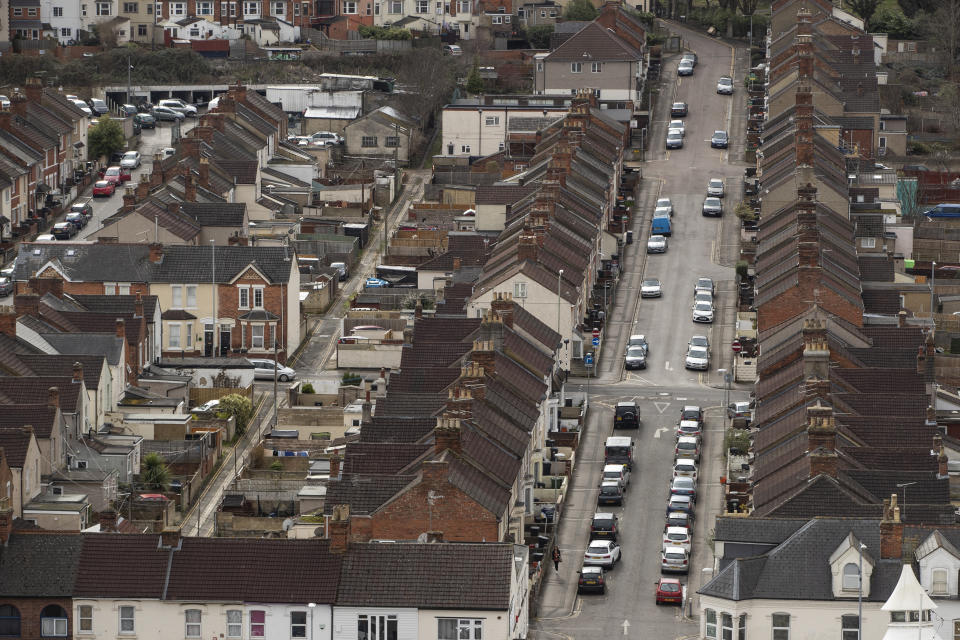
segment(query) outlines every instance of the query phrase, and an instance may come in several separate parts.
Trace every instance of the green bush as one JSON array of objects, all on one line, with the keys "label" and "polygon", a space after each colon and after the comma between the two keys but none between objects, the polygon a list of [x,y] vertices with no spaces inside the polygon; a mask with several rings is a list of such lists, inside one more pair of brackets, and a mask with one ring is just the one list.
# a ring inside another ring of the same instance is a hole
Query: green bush
[{"label": "green bush", "polygon": [[744,260],[741,260],[736,263],[735,270],[737,276],[742,280],[747,279],[749,266],[748,262]]},{"label": "green bush", "polygon": [[107,115],[99,117],[99,122],[88,131],[88,142],[89,156],[91,160],[97,160],[102,157],[109,158],[111,154],[124,148],[125,144],[125,138],[121,124]]},{"label": "green bush", "polygon": [[253,415],[253,406],[251,400],[245,396],[237,394],[230,394],[220,398],[220,403],[217,408],[217,412],[221,414],[226,414],[235,418],[236,422],[235,429],[237,436],[242,435],[246,430]]},{"label": "green bush", "polygon": [[599,13],[597,9],[590,0],[574,0],[568,5],[564,15],[564,19],[570,21],[591,21],[595,19]]},{"label": "green bush", "polygon": [[412,40],[412,33],[408,30],[398,27],[388,27],[360,25],[357,32],[364,38],[368,38],[378,40]]},{"label": "green bush", "polygon": [[308,382],[302,385],[300,392],[304,394],[314,394],[315,392],[314,388],[312,384]]},{"label": "green bush", "polygon": [[279,472],[284,470],[283,464],[278,460],[272,462],[269,467],[271,471]]},{"label": "green bush", "polygon": [[749,450],[751,444],[749,431],[740,429],[731,429],[727,433],[725,447],[727,451],[733,450],[737,452],[741,455],[745,455]]},{"label": "green bush", "polygon": [[550,39],[555,30],[554,25],[546,24],[548,25],[539,25],[527,28],[525,32],[527,40],[531,48],[536,49],[545,49],[549,48]]}]

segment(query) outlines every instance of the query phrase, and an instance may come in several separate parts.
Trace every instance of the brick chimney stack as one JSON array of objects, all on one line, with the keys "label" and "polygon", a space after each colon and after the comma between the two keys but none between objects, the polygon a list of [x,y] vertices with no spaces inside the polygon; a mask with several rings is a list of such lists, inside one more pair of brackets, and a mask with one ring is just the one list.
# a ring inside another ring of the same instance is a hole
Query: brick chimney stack
[{"label": "brick chimney stack", "polygon": [[170,526],[163,529],[160,534],[160,538],[158,546],[161,548],[168,549],[179,550],[181,545],[181,531],[179,527]]},{"label": "brick chimney stack", "polygon": [[900,516],[900,509],[897,505],[897,494],[893,493],[889,500],[883,500],[883,515],[880,523],[881,543],[880,555],[882,559],[901,559],[903,554],[903,544],[904,526]]},{"label": "brick chimney stack", "polygon": [[24,87],[24,91],[27,101],[39,105],[42,103],[43,87],[43,82],[41,78],[35,77],[31,77],[26,79]]},{"label": "brick chimney stack", "polygon": [[163,156],[160,152],[154,154],[149,181],[149,184],[151,189],[160,185],[163,183],[163,170],[162,166]]},{"label": "brick chimney stack", "polygon": [[818,399],[825,401],[829,401],[831,390],[831,384],[829,379],[811,378],[806,378],[804,386],[805,397],[807,401],[812,401]]},{"label": "brick chimney stack", "polygon": [[816,378],[829,381],[830,352],[827,340],[826,324],[824,320],[816,317],[804,320],[802,332],[804,344],[802,356],[804,373],[804,379]]},{"label": "brick chimney stack", "polygon": [[124,212],[132,211],[135,207],[137,201],[135,187],[127,186],[124,191],[122,208]]},{"label": "brick chimney stack", "polygon": [[949,477],[948,468],[948,458],[942,443],[939,449],[937,460],[938,464],[938,472],[937,479],[946,479]]},{"label": "brick chimney stack", "polygon": [[142,294],[139,290],[136,294],[135,303],[135,317],[144,318],[144,304]]},{"label": "brick chimney stack", "polygon": [[469,393],[472,399],[484,399],[486,382],[485,377],[485,372],[484,367],[473,361],[461,367],[461,373],[457,381],[457,387],[461,392],[462,396],[464,391]]},{"label": "brick chimney stack", "polygon": [[493,375],[495,372],[495,347],[493,342],[488,340],[478,340],[473,341],[472,350],[469,356],[472,363],[481,368],[486,375]]},{"label": "brick chimney stack", "polygon": [[118,515],[115,510],[107,508],[99,513],[100,533],[118,532]]},{"label": "brick chimney stack", "polygon": [[39,316],[39,296],[30,292],[29,294],[19,294],[14,296],[14,310],[17,317],[25,315],[35,316]]},{"label": "brick chimney stack", "polygon": [[340,554],[345,553],[349,546],[350,524],[350,512],[349,505],[341,504],[333,506],[333,512],[329,524],[329,548],[330,552]]},{"label": "brick chimney stack", "polygon": [[146,199],[150,192],[150,176],[145,172],[140,174],[139,181],[135,188],[135,195],[136,201],[142,201]]},{"label": "brick chimney stack", "polygon": [[473,392],[468,388],[457,386],[448,390],[448,398],[445,404],[445,414],[462,419],[468,419],[472,417]]},{"label": "brick chimney stack", "polygon": [[199,167],[198,171],[199,177],[199,185],[205,188],[209,188],[209,159],[205,157],[201,157],[199,161]]},{"label": "brick chimney stack", "polygon": [[188,202],[196,202],[197,194],[197,187],[192,174],[189,170],[184,177],[185,190],[184,191],[184,199]]},{"label": "brick chimney stack", "polygon": [[48,388],[48,407],[53,408],[60,408],[59,388],[55,386]]},{"label": "brick chimney stack", "polygon": [[0,545],[6,546],[12,533],[14,518],[14,514],[8,497],[0,498]]},{"label": "brick chimney stack", "polygon": [[458,455],[462,454],[461,443],[461,422],[459,418],[448,417],[446,414],[442,417],[438,417],[436,426],[434,430],[435,442],[435,454],[439,455],[448,450]]},{"label": "brick chimney stack", "polygon": [[83,365],[79,362],[75,362],[72,367],[72,379],[73,383],[79,383],[83,381]]},{"label": "brick chimney stack", "polygon": [[491,303],[491,309],[500,319],[503,324],[512,329],[514,322],[514,305],[512,299],[512,293],[508,292],[494,292],[494,298]]},{"label": "brick chimney stack", "polygon": [[539,248],[537,236],[524,230],[519,237],[519,244],[517,249],[518,261],[529,260],[537,263]]},{"label": "brick chimney stack", "polygon": [[898,313],[897,317],[898,321],[898,327],[902,328],[906,326],[906,323],[908,315],[906,310],[901,309]]},{"label": "brick chimney stack", "polygon": [[10,109],[13,113],[22,117],[25,117],[27,112],[27,106],[28,100],[21,92],[17,91],[10,96],[10,102],[11,104]]},{"label": "brick chimney stack", "polygon": [[370,398],[370,391],[367,389],[365,399],[361,406],[362,408],[362,415],[361,424],[367,424],[371,422],[372,418],[372,406]]},{"label": "brick chimney stack", "polygon": [[123,318],[116,318],[116,337],[125,339],[125,322]]},{"label": "brick chimney stack", "polygon": [[330,467],[329,476],[330,479],[339,479],[341,471],[341,458],[338,454],[334,453],[329,458],[329,463]]},{"label": "brick chimney stack", "polygon": [[159,243],[151,243],[149,246],[149,259],[151,263],[158,264],[162,262],[163,256],[163,245]]},{"label": "brick chimney stack", "polygon": [[808,452],[814,452],[820,449],[827,451],[836,451],[836,425],[833,410],[830,406],[822,405],[819,398],[815,404],[806,408],[808,443]]}]

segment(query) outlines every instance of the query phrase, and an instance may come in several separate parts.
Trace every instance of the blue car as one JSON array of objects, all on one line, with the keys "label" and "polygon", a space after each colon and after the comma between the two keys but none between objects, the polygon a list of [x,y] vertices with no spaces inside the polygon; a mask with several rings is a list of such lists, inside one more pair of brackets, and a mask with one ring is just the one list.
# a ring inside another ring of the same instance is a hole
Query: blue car
[{"label": "blue car", "polygon": [[366,278],[365,284],[365,288],[386,288],[390,287],[390,283],[386,280],[374,277]]}]

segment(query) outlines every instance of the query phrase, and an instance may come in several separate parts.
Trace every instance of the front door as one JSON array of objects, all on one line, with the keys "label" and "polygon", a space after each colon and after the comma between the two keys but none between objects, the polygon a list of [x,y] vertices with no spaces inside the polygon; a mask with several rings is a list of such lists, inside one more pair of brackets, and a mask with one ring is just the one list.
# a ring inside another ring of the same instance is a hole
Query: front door
[{"label": "front door", "polygon": [[231,330],[229,326],[221,325],[220,329],[220,333],[219,354],[222,356],[228,355],[230,350],[231,342]]},{"label": "front door", "polygon": [[205,324],[204,337],[204,353],[205,357],[211,357],[213,354],[214,333],[212,324]]}]

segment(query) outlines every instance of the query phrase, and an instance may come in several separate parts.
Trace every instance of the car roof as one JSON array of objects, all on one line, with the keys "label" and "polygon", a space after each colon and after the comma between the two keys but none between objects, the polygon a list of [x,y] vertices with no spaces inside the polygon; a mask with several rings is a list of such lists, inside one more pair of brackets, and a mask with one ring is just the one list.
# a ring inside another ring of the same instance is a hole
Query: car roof
[{"label": "car roof", "polygon": [[595,512],[594,519],[614,519],[616,516],[613,512]]},{"label": "car roof", "polygon": [[[603,470],[604,472],[609,470],[612,471],[623,471],[625,465],[621,464],[617,464],[608,464],[604,465]],[[595,514],[595,516],[604,515],[614,515],[612,514]]]},{"label": "car roof", "polygon": [[681,436],[678,442],[692,443],[696,444],[697,442],[696,438],[691,436]]},{"label": "car roof", "polygon": [[619,482],[615,481],[603,481],[600,486],[612,486],[619,487]]},{"label": "car roof", "polygon": [[637,407],[637,403],[630,401],[622,401],[617,403],[616,407],[628,407],[633,408]]},{"label": "car roof", "polygon": [[689,536],[689,530],[687,527],[675,526],[671,525],[666,528],[666,533],[683,533]]},{"label": "car roof", "polygon": [[641,339],[645,340],[645,334],[632,334],[634,335],[630,335],[629,340],[637,339]]},{"label": "car roof", "polygon": [[588,542],[588,547],[593,545],[604,546],[613,544],[615,543],[611,540],[600,538],[594,538]]},{"label": "car roof", "polygon": [[683,457],[679,457],[675,459],[674,467],[681,464],[690,465],[696,467],[697,465],[695,459]]},{"label": "car roof", "polygon": [[680,495],[674,494],[670,496],[670,502],[690,502],[692,497],[685,495]]},{"label": "car roof", "polygon": [[680,481],[687,482],[693,482],[695,481],[691,478],[686,476],[679,476],[673,479],[674,482]]},{"label": "car roof", "polygon": [[676,546],[666,546],[664,549],[664,553],[667,554],[671,553],[686,554],[686,550],[682,547]]},{"label": "car roof", "polygon": [[603,571],[601,567],[595,566],[585,566],[581,568],[581,573],[602,573]]}]

